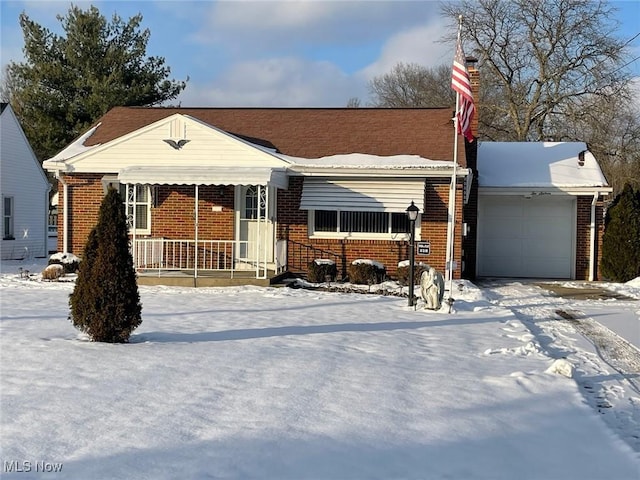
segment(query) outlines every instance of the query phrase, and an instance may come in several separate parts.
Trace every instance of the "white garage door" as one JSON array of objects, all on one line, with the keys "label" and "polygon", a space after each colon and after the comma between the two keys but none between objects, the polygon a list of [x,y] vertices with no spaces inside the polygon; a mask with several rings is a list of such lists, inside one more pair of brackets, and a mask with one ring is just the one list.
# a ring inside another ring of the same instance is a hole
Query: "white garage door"
[{"label": "white garage door", "polygon": [[570,197],[544,196],[529,198],[493,195],[495,196],[479,196],[478,225],[478,256],[477,275],[482,276],[537,278],[573,278],[575,215],[575,198]]}]

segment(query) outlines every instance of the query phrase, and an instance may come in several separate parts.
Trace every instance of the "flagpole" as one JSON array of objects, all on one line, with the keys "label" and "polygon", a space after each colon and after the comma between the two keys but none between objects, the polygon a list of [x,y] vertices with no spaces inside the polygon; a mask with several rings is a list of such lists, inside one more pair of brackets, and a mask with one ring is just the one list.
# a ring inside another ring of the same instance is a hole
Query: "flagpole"
[{"label": "flagpole", "polygon": [[[455,233],[455,217],[456,205],[457,183],[458,145],[458,126],[459,120],[458,115],[460,99],[460,94],[456,91],[456,102],[454,120],[454,143],[452,176],[449,193],[448,225],[447,234],[446,263],[446,273],[449,286],[449,294],[447,300],[449,314],[451,313],[454,300],[452,296],[453,286],[454,257]],[[462,24],[462,14],[458,16],[459,23],[457,37],[457,44],[460,44]]]}]

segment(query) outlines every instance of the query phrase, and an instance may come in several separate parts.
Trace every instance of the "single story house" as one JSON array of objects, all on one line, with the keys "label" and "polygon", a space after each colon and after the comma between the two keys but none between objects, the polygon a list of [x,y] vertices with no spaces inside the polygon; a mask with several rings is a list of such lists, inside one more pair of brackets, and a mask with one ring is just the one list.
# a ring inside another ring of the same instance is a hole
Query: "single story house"
[{"label": "single story house", "polygon": [[[611,191],[596,161],[584,143],[502,142],[468,142],[453,133],[452,109],[250,108],[157,108],[117,107],[108,112],[91,129],[44,165],[59,178],[59,250],[81,255],[88,233],[95,224],[102,197],[109,186],[120,188],[131,227],[132,249],[141,282],[210,285],[225,282],[266,284],[284,272],[305,272],[313,259],[333,259],[344,277],[349,262],[363,257],[385,264],[389,275],[395,276],[398,263],[409,258],[409,224],[405,211],[412,201],[421,210],[414,230],[416,261],[428,263],[445,274],[449,245],[453,242],[453,278],[480,276],[597,279],[603,226],[603,201]],[[451,195],[452,177],[456,177],[455,197]]]},{"label": "single story house", "polygon": [[[342,275],[351,261],[364,257],[383,263],[393,277],[398,263],[409,258],[409,223],[405,210],[413,201],[420,211],[413,234],[423,247],[416,259],[445,272],[448,243],[453,243],[454,278],[459,278],[469,266],[467,245],[475,232],[475,178],[475,145],[454,134],[451,108],[382,109],[356,108],[162,108],[116,107],[105,114],[92,128],[44,165],[59,181],[58,250],[81,256],[88,234],[96,222],[102,197],[109,186],[120,189],[131,226],[132,252],[141,283],[212,285],[223,275],[226,282],[265,284],[283,272],[305,272],[310,261],[321,258],[335,260]],[[455,196],[451,196],[452,177],[456,176]],[[455,216],[448,208],[454,198]]]},{"label": "single story house", "polygon": [[0,103],[0,196],[2,204],[2,234],[0,238],[0,255],[3,260],[21,259],[35,257],[43,257],[47,255],[47,228],[50,184],[24,133],[9,103]]},{"label": "single story house", "polygon": [[600,278],[598,269],[604,225],[603,206],[605,197],[612,192],[596,160],[584,142],[481,142],[478,147],[477,158],[479,188],[478,193],[477,276],[527,277],[594,280]]}]

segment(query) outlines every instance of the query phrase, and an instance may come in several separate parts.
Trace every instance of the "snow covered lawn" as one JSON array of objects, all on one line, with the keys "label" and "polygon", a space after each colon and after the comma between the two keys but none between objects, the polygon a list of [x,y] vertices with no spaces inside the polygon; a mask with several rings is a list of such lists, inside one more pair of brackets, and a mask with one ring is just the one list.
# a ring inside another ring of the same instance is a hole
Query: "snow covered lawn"
[{"label": "snow covered lawn", "polygon": [[[140,287],[144,321],[126,346],[90,343],[67,321],[71,283],[27,281],[4,264],[0,278],[1,442],[2,478],[89,479],[124,478],[173,479],[234,478],[287,479],[638,479],[640,456],[616,436],[583,397],[574,379],[545,372],[554,361],[541,350],[533,335],[510,310],[487,302],[481,291],[467,282],[457,297],[455,314],[410,309],[402,297],[275,288],[239,287],[196,289]],[[62,472],[44,474],[37,471],[60,464]]]}]

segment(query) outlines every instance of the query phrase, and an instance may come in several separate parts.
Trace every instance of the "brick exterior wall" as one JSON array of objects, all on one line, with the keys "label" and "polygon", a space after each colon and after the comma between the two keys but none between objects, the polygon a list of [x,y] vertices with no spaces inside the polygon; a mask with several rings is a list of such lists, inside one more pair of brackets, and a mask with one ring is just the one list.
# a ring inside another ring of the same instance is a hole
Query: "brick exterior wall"
[{"label": "brick exterior wall", "polygon": [[[590,239],[591,209],[592,196],[579,196],[577,199],[577,217],[576,240],[576,260],[575,269],[576,279],[581,280],[589,280]],[[602,247],[602,238],[604,231],[604,200],[599,199],[596,205],[596,210],[595,214],[597,238],[596,245],[596,270],[594,273],[594,280],[598,280],[601,278],[600,267]]]},{"label": "brick exterior wall", "polygon": [[[396,276],[398,262],[409,259],[409,241],[373,240],[313,239],[308,239],[308,228],[307,211],[299,209],[303,181],[303,177],[292,177],[289,181],[289,190],[278,192],[278,220],[277,239],[284,239],[318,249],[318,258],[323,258],[323,252],[331,252],[343,259],[345,266],[359,258],[365,258],[377,261],[385,265],[387,272],[392,278]],[[427,263],[444,273],[446,258],[447,223],[448,215],[449,178],[427,179],[425,191],[425,204],[426,212],[422,216],[420,241],[429,241],[431,245],[431,254],[427,256],[416,256],[416,262]],[[461,233],[463,184],[459,184],[457,194],[456,225],[456,237],[454,254],[459,266],[454,273],[454,278],[460,278],[462,251]],[[289,249],[289,263],[304,269],[307,259],[299,263],[295,256],[295,249]],[[308,260],[313,260],[313,252],[309,252]]]},{"label": "brick exterior wall", "polygon": [[[276,233],[277,239],[288,239],[303,245],[331,252],[344,258],[346,265],[358,258],[368,258],[385,264],[389,276],[395,277],[398,263],[409,258],[409,241],[372,240],[308,239],[307,211],[299,209],[303,177],[291,177],[289,190],[278,190],[278,219]],[[194,239],[194,220],[195,194],[193,186],[174,186],[156,186],[154,204],[151,211],[151,233],[148,237],[180,240]],[[98,211],[104,195],[102,180],[103,175],[85,174],[65,175],[69,196],[69,228],[71,252],[81,257],[89,233],[98,221]],[[447,231],[449,178],[428,179],[425,190],[426,214],[422,214],[421,241],[430,241],[432,253],[428,256],[416,256],[416,262],[427,263],[444,273]],[[220,186],[200,186],[199,191],[199,238],[203,240],[212,239],[233,240],[235,231],[234,194],[233,187],[225,187],[221,196]],[[460,278],[461,272],[462,246],[461,235],[463,186],[460,182],[457,193],[455,258],[459,267],[454,273],[454,278]],[[289,264],[307,265],[299,258],[295,258],[296,250],[289,250]],[[59,226],[64,224],[62,208],[59,214]],[[62,251],[63,236],[59,236],[58,250]],[[60,184],[60,204],[63,205],[63,188]],[[214,207],[222,207],[222,211],[213,211]]]}]

